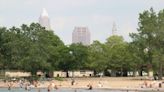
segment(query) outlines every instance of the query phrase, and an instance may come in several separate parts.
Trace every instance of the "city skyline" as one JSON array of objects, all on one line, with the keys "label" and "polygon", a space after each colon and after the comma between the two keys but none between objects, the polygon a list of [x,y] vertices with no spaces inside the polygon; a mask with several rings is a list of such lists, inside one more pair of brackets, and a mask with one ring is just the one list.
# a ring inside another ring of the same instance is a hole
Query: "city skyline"
[{"label": "city skyline", "polygon": [[128,0],[121,1],[117,0],[59,0],[61,1],[56,0],[50,1],[52,0],[16,0],[12,1],[6,0],[0,0],[0,26],[4,26],[9,27],[14,26],[18,27],[22,24],[29,24],[32,22],[38,22],[38,17],[39,17],[42,10],[42,8],[46,8],[47,12],[49,13],[49,17],[51,20],[51,27],[53,31],[54,29],[55,34],[57,34],[65,44],[71,44],[72,32],[73,28],[76,26],[88,26],[92,35],[91,39],[94,40],[98,40],[101,42],[105,42],[106,38],[112,35],[112,30],[113,22],[115,22],[117,26],[116,25],[118,35],[122,35],[126,41],[130,41],[128,34],[133,32],[137,32],[138,22],[138,17],[140,12],[141,14],[144,10],[148,10],[152,7],[153,7],[155,11],[160,11],[158,10],[164,9],[163,0],[138,0],[134,1]]},{"label": "city skyline", "polygon": [[91,35],[89,30],[88,27],[74,27],[74,29],[72,33],[72,43],[80,43],[87,46],[88,45],[90,45],[90,42],[91,38],[90,40]]},{"label": "city skyline", "polygon": [[39,19],[39,23],[43,28],[44,26],[46,30],[51,30],[51,25],[49,17],[47,12],[45,8],[44,9],[43,7],[42,12],[40,15]]}]

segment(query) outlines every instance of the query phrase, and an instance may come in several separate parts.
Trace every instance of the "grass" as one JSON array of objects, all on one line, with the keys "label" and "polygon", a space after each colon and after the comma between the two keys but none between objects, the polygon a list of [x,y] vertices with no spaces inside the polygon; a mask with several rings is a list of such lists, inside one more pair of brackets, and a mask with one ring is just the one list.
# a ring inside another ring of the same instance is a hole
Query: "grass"
[{"label": "grass", "polygon": [[55,77],[55,80],[62,81],[64,81],[64,79],[60,77]]}]

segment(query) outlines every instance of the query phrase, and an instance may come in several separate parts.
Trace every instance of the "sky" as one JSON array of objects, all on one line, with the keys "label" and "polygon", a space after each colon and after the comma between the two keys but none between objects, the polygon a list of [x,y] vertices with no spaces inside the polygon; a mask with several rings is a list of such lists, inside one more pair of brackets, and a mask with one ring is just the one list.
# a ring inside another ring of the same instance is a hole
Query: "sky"
[{"label": "sky", "polygon": [[66,44],[71,44],[72,40],[72,32],[75,26],[85,26],[89,28],[91,35],[91,41],[98,40],[102,43],[106,41],[106,39],[112,35],[112,27],[114,22],[115,22],[117,30],[116,34],[119,35],[123,36],[126,41],[131,41],[130,36],[129,38],[129,33],[136,33],[137,31],[138,25],[138,21],[139,13],[141,13],[145,10],[149,10],[152,6],[157,13],[160,10],[164,9],[164,0],[0,0],[0,26],[10,27],[14,26],[19,27],[23,24],[28,24],[28,25],[33,22],[38,22],[38,20],[43,8],[47,8],[46,9],[49,15],[52,30],[54,30],[54,33],[58,35],[62,41]]}]

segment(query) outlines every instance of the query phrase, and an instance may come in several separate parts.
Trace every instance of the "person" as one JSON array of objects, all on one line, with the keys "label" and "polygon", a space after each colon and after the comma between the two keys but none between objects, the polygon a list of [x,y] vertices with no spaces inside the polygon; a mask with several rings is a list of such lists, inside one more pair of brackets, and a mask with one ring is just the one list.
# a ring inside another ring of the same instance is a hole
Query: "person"
[{"label": "person", "polygon": [[23,88],[23,81],[21,80],[19,80],[19,84],[20,88]]},{"label": "person", "polygon": [[72,85],[74,85],[75,81],[76,80],[72,79],[71,84]]},{"label": "person", "polygon": [[92,85],[90,83],[86,86],[90,87],[87,89],[92,90],[93,89]]},{"label": "person", "polygon": [[146,80],[144,82],[145,87],[147,88],[148,86],[148,84]]},{"label": "person", "polygon": [[9,82],[8,85],[8,90],[11,90],[12,85],[13,87],[13,82]]},{"label": "person", "polygon": [[102,83],[99,81],[98,86],[99,87],[103,87]]},{"label": "person", "polygon": [[56,84],[54,87],[57,91],[58,88]]},{"label": "person", "polygon": [[11,83],[8,83],[8,90],[11,90]]},{"label": "person", "polygon": [[48,86],[47,91],[50,92],[52,86],[51,82]]},{"label": "person", "polygon": [[50,88],[48,87],[47,91],[50,92]]},{"label": "person", "polygon": [[33,84],[37,89],[38,85],[38,81],[33,81]]},{"label": "person", "polygon": [[31,87],[30,88],[30,83],[27,82],[25,85],[25,90],[30,91]]}]

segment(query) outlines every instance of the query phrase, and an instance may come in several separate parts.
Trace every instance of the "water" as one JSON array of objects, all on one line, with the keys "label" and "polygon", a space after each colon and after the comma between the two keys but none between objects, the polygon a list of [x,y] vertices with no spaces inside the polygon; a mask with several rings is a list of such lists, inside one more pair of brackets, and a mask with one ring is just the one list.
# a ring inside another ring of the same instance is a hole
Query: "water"
[{"label": "water", "polygon": [[[126,91],[114,90],[100,89],[86,90],[88,89],[70,89],[66,88],[68,89],[61,88],[63,89],[53,90],[49,91],[52,92],[128,92]],[[6,88],[0,88],[0,92],[38,92],[38,89],[32,89],[29,91],[26,90],[22,88],[13,88],[10,90],[9,90]],[[48,92],[47,89],[40,89],[40,92]],[[133,91],[127,91],[130,92],[135,92]]]}]

